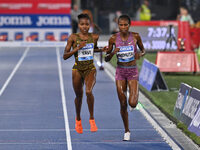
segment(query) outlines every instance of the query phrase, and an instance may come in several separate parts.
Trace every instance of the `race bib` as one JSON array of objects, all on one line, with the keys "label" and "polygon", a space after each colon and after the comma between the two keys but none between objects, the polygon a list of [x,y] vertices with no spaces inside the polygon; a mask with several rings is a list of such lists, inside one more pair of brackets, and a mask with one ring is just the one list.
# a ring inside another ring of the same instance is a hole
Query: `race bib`
[{"label": "race bib", "polygon": [[86,46],[85,46],[79,50],[78,51],[78,61],[82,61],[93,60],[94,45],[93,43],[87,43]]},{"label": "race bib", "polygon": [[131,45],[127,46],[123,46],[119,47],[120,49],[119,53],[118,51],[117,53],[118,61],[121,62],[129,62],[134,60],[135,59],[134,56],[135,55],[134,51],[134,47]]}]

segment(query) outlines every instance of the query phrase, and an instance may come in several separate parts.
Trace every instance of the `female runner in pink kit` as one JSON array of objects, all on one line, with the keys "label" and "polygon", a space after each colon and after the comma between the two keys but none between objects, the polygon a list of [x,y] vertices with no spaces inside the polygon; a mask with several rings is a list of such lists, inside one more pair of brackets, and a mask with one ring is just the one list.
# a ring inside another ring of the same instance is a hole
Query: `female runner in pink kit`
[{"label": "female runner in pink kit", "polygon": [[[120,111],[124,126],[125,129],[124,138],[123,140],[128,141],[130,140],[130,134],[128,117],[127,104],[127,88],[129,88],[129,95],[128,102],[130,106],[130,110],[132,111],[136,106],[138,102],[138,69],[135,61],[145,54],[145,50],[141,39],[139,34],[134,32],[130,32],[129,29],[131,21],[130,22],[130,17],[126,15],[121,15],[118,20],[118,22],[119,32],[111,36],[109,40],[109,44],[106,57],[105,56],[105,61],[110,61],[112,57],[113,57],[115,53],[117,56],[117,65],[115,78],[116,82],[116,85],[118,96],[120,103]],[[137,52],[137,44],[139,48],[141,52]],[[115,47],[114,51],[112,51],[114,46]]]}]

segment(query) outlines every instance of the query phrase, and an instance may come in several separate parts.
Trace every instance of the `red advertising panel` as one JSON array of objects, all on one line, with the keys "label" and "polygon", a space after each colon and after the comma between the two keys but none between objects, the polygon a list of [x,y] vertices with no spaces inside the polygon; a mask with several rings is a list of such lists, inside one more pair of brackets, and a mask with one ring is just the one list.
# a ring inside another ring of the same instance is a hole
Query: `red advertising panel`
[{"label": "red advertising panel", "polygon": [[69,14],[70,12],[71,4],[71,0],[1,0],[0,3],[0,14]]},{"label": "red advertising panel", "polygon": [[66,41],[68,37],[71,33],[71,17],[70,13],[71,7],[71,0],[0,0],[0,41],[62,41]]},{"label": "red advertising panel", "polygon": [[168,25],[178,26],[178,21],[131,21],[131,26],[170,26]]},{"label": "red advertising panel", "polygon": [[156,64],[162,73],[163,72],[198,72],[200,71],[198,61],[197,56],[195,52],[158,52],[157,55]]},{"label": "red advertising panel", "polygon": [[193,49],[195,49],[199,47],[200,43],[200,28],[198,28],[192,27],[194,28],[190,28],[191,42],[193,43],[191,44]]},{"label": "red advertising panel", "polygon": [[[179,30],[178,35],[179,39],[183,39],[184,41],[185,51],[191,51],[192,49],[192,45],[191,41],[192,43],[190,32],[190,26],[188,22],[186,21],[180,21],[179,24]],[[179,46],[180,48],[180,44],[178,41]]]}]

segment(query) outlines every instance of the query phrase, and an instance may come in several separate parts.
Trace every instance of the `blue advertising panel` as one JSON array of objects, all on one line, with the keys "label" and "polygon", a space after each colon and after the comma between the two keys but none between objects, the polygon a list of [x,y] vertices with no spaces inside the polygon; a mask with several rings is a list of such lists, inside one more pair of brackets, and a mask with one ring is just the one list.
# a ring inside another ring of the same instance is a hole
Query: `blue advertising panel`
[{"label": "blue advertising panel", "polygon": [[[189,97],[189,94],[192,88],[192,87],[184,83],[181,83],[178,95],[174,109],[174,115],[177,119],[185,122],[186,123],[184,120],[183,117],[182,112],[184,108],[186,101]],[[189,123],[189,122],[187,123],[188,125]]]},{"label": "blue advertising panel", "polygon": [[151,91],[156,77],[158,69],[157,66],[150,62],[146,59],[144,59],[140,72],[139,77],[139,83],[149,91]]},{"label": "blue advertising panel", "polygon": [[28,42],[29,40],[32,41],[38,41],[39,37],[39,33],[37,32],[30,32],[30,36],[29,34],[28,39],[29,37]]},{"label": "blue advertising panel", "polygon": [[70,34],[66,32],[62,32],[60,35],[60,41],[67,41],[69,35]]},{"label": "blue advertising panel", "polygon": [[188,128],[189,131],[193,132],[198,136],[200,136],[200,107],[199,107],[193,119]]},{"label": "blue advertising panel", "polygon": [[182,113],[182,120],[188,127],[194,117],[196,112],[197,112],[198,108],[200,105],[200,90],[196,89],[197,88],[192,88],[192,89],[188,98],[185,103]]},{"label": "blue advertising panel", "polygon": [[55,41],[54,33],[52,32],[46,32],[45,35],[45,40],[48,41]]},{"label": "blue advertising panel", "polygon": [[23,32],[15,32],[15,40],[18,41],[23,41]]},{"label": "blue advertising panel", "polygon": [[0,41],[8,41],[8,32],[0,32]]},{"label": "blue advertising panel", "polygon": [[19,14],[17,15],[13,15],[1,14],[0,19],[0,28],[70,28],[71,26],[70,15],[60,15],[62,14],[54,15],[47,15],[39,14],[41,15],[31,14],[23,15]]},{"label": "blue advertising panel", "polygon": [[191,124],[192,120],[197,112],[199,107],[200,107],[200,90],[199,90],[188,85],[183,83],[181,83],[181,86],[179,91],[177,100],[175,106],[174,111],[174,115],[178,120],[182,121],[185,125],[189,126]]},{"label": "blue advertising panel", "polygon": [[[40,15],[36,14],[28,15],[30,14],[20,15],[22,14],[14,15],[10,15],[4,14],[0,16],[0,35],[2,35],[0,40],[3,41],[24,41],[22,40],[31,41],[58,41],[62,38],[60,38],[61,33],[65,32],[66,34],[66,31],[68,35],[71,34],[71,18],[69,14],[61,15],[63,14],[50,15],[38,14]],[[38,32],[38,39],[36,40],[31,40],[33,39],[29,37],[31,32]],[[46,37],[46,33],[48,33],[49,32],[53,32],[54,38],[54,40],[47,38],[51,36]],[[21,36],[21,34],[16,35],[16,32],[22,32],[23,38],[17,38]],[[6,31],[6,36],[5,34],[3,35],[4,32]]]}]

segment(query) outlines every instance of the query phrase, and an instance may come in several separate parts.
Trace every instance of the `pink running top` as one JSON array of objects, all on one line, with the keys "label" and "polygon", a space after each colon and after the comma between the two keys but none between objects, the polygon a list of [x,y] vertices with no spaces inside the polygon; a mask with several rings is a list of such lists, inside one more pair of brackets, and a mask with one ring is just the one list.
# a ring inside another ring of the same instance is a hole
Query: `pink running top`
[{"label": "pink running top", "polygon": [[120,48],[120,50],[117,54],[118,61],[121,62],[129,62],[134,60],[135,59],[134,56],[137,51],[137,48],[134,41],[133,36],[131,32],[129,32],[129,36],[127,40],[125,41],[122,40],[120,36],[120,32],[119,31],[116,35],[116,41],[115,43],[117,48]]}]

